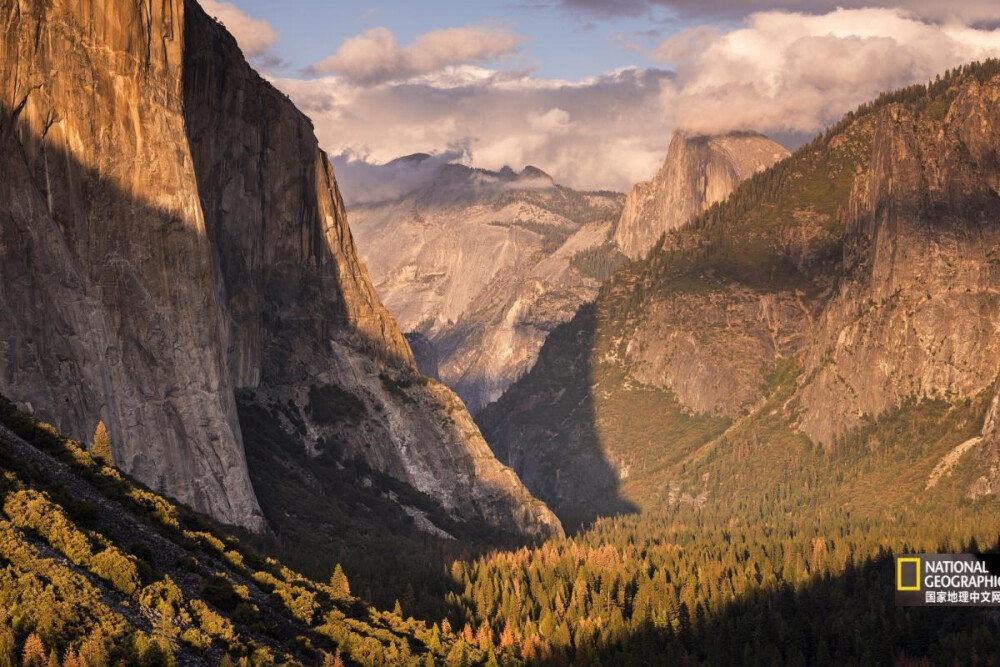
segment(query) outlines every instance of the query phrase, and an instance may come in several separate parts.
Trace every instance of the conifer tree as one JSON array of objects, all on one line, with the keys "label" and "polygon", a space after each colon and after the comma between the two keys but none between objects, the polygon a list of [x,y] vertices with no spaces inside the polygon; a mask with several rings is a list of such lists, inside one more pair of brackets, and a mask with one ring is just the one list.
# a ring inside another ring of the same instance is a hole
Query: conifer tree
[{"label": "conifer tree", "polygon": [[435,651],[441,648],[441,632],[437,623],[434,623],[431,629],[431,636],[427,643],[427,648],[432,651]]},{"label": "conifer tree", "polygon": [[24,644],[22,656],[22,667],[46,667],[48,661],[43,643],[37,633],[32,633],[26,640]]},{"label": "conifer tree", "polygon": [[401,601],[401,605],[404,612],[410,616],[414,616],[414,609],[416,605],[416,599],[415,592],[411,583],[408,582],[404,591],[403,597]]},{"label": "conifer tree", "polygon": [[344,667],[345,664],[341,656],[340,649],[337,649],[336,654],[324,653],[323,667]]},{"label": "conifer tree", "polygon": [[14,634],[9,626],[8,617],[4,608],[0,606],[0,667],[14,667],[16,659]]},{"label": "conifer tree", "polygon": [[110,438],[105,425],[103,421],[100,421],[96,428],[91,448],[91,452],[93,456],[108,465],[114,465],[113,454],[112,452]]},{"label": "conifer tree", "polygon": [[89,667],[106,667],[108,663],[108,657],[103,635],[101,629],[97,626],[84,642],[79,650],[79,659]]},{"label": "conifer tree", "polygon": [[334,571],[331,577],[330,584],[334,590],[334,594],[340,599],[348,599],[351,595],[349,582],[339,562],[335,567]]},{"label": "conifer tree", "polygon": [[62,667],[82,667],[79,659],[74,650],[71,647],[66,649],[62,663]]}]

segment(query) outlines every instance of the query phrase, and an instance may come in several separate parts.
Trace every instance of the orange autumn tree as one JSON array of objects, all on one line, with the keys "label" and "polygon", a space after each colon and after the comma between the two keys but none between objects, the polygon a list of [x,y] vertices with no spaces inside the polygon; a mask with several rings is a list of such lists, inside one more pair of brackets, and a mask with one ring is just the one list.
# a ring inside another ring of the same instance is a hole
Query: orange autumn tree
[{"label": "orange autumn tree", "polygon": [[103,421],[100,421],[96,428],[91,448],[91,452],[93,456],[108,465],[114,465],[113,453],[112,452],[110,438],[105,425]]}]

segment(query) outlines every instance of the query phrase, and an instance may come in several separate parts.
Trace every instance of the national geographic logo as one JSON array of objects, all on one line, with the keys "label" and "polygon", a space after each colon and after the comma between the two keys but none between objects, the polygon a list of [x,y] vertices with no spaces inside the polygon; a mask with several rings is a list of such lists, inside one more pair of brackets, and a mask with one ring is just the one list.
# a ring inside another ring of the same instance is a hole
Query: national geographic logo
[{"label": "national geographic logo", "polygon": [[898,606],[1000,606],[1000,554],[915,554],[895,556],[895,599]]}]

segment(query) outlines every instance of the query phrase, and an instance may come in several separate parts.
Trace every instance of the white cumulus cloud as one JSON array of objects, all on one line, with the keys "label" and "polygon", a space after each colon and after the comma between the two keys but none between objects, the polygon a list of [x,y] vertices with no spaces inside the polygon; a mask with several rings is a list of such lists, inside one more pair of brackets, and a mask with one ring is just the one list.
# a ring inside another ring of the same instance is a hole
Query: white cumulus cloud
[{"label": "white cumulus cloud", "polygon": [[316,74],[338,74],[350,81],[361,84],[372,84],[409,79],[416,76],[435,73],[447,67],[480,62],[513,53],[523,40],[501,27],[471,26],[438,30],[421,35],[410,46],[400,47],[391,31],[382,27],[373,28],[346,40],[335,54],[312,66],[311,71]]},{"label": "white cumulus cloud", "polygon": [[[936,20],[985,21],[1000,18],[1000,4],[995,0],[757,0],[560,0],[560,4],[568,10],[591,16],[611,17],[618,16],[642,16],[658,10],[665,10],[684,17],[737,17],[763,10],[782,10],[821,14],[840,8],[899,7],[915,11],[928,18]],[[547,6],[550,0],[522,0],[528,5]]]},{"label": "white cumulus cloud", "polygon": [[561,81],[520,74],[501,73],[467,66],[397,84],[357,85],[339,76],[309,80],[280,78],[274,81],[314,122],[321,145],[332,155],[347,154],[355,161],[383,164],[400,156],[421,152],[433,153],[454,146],[463,146],[463,162],[494,171],[508,165],[518,170],[529,163],[553,175],[557,181],[574,187],[628,189],[635,181],[650,177],[664,158],[670,137],[670,118],[661,101],[669,73],[654,69],[631,68],[576,82]]},{"label": "white cumulus cloud", "polygon": [[750,15],[744,27],[724,33],[704,29],[684,32],[664,42],[655,53],[676,68],[677,78],[664,92],[663,106],[670,109],[676,125],[692,131],[715,132],[733,129],[748,129],[781,133],[816,133],[851,109],[883,92],[917,82],[925,82],[954,66],[1000,54],[1000,30],[977,29],[958,23],[932,23],[902,9],[869,8],[865,9],[839,9],[820,15],[785,12],[767,12]]}]

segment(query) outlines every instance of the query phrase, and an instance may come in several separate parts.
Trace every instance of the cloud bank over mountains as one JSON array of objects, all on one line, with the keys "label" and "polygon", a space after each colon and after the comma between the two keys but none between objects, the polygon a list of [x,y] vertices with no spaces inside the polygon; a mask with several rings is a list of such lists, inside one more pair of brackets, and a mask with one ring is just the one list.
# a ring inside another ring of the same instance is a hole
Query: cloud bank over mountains
[{"label": "cloud bank over mountains", "polygon": [[742,28],[723,33],[703,29],[688,31],[664,41],[653,55],[672,64],[678,76],[664,88],[662,103],[678,127],[707,133],[736,129],[758,129],[765,132],[813,134],[837,120],[843,113],[885,91],[913,83],[926,82],[950,67],[1000,54],[1000,30],[981,30],[957,23],[932,24],[903,9],[840,9],[821,15],[781,12],[751,14]]},{"label": "cloud bank over mountains", "polygon": [[665,154],[671,126],[662,109],[662,82],[672,75],[657,69],[628,69],[577,82],[547,80],[520,74],[508,75],[475,67],[449,68],[431,76],[397,85],[355,86],[336,76],[313,80],[281,79],[274,81],[314,120],[321,144],[333,155],[345,153],[368,162],[383,163],[414,152],[434,152],[436,147],[464,146],[463,163],[494,170],[510,165],[517,169],[527,164],[537,165],[565,184],[621,189],[655,171]]},{"label": "cloud bank over mountains", "polygon": [[[628,189],[634,182],[650,178],[662,162],[673,129],[710,133],[754,129],[794,143],[808,139],[851,109],[883,91],[927,80],[951,67],[1000,54],[1000,29],[986,21],[1000,17],[1000,3],[973,0],[946,5],[918,0],[902,0],[902,7],[834,8],[869,3],[786,0],[777,4],[789,9],[752,12],[726,28],[708,24],[678,33],[636,56],[646,63],[575,81],[546,78],[524,68],[520,50],[527,39],[499,25],[475,25],[427,32],[402,47],[388,28],[373,28],[351,38],[299,76],[271,79],[313,119],[321,145],[343,165],[384,164],[400,156],[418,152],[439,153],[461,145],[457,159],[472,166],[494,169],[535,164],[564,184],[580,189]],[[556,0],[566,10],[589,16],[662,10],[697,16],[746,11],[747,2],[676,0]],[[269,42],[259,25],[225,21],[248,53]],[[236,28],[247,24],[248,37]]]},{"label": "cloud bank over mountains", "polygon": [[451,163],[468,160],[468,153],[459,146],[436,154],[413,154],[396,159],[384,164],[373,164],[348,152],[337,156],[331,156],[331,161],[336,171],[338,183],[347,206],[369,203],[389,201],[405,195],[429,183],[438,173],[441,168]]}]

